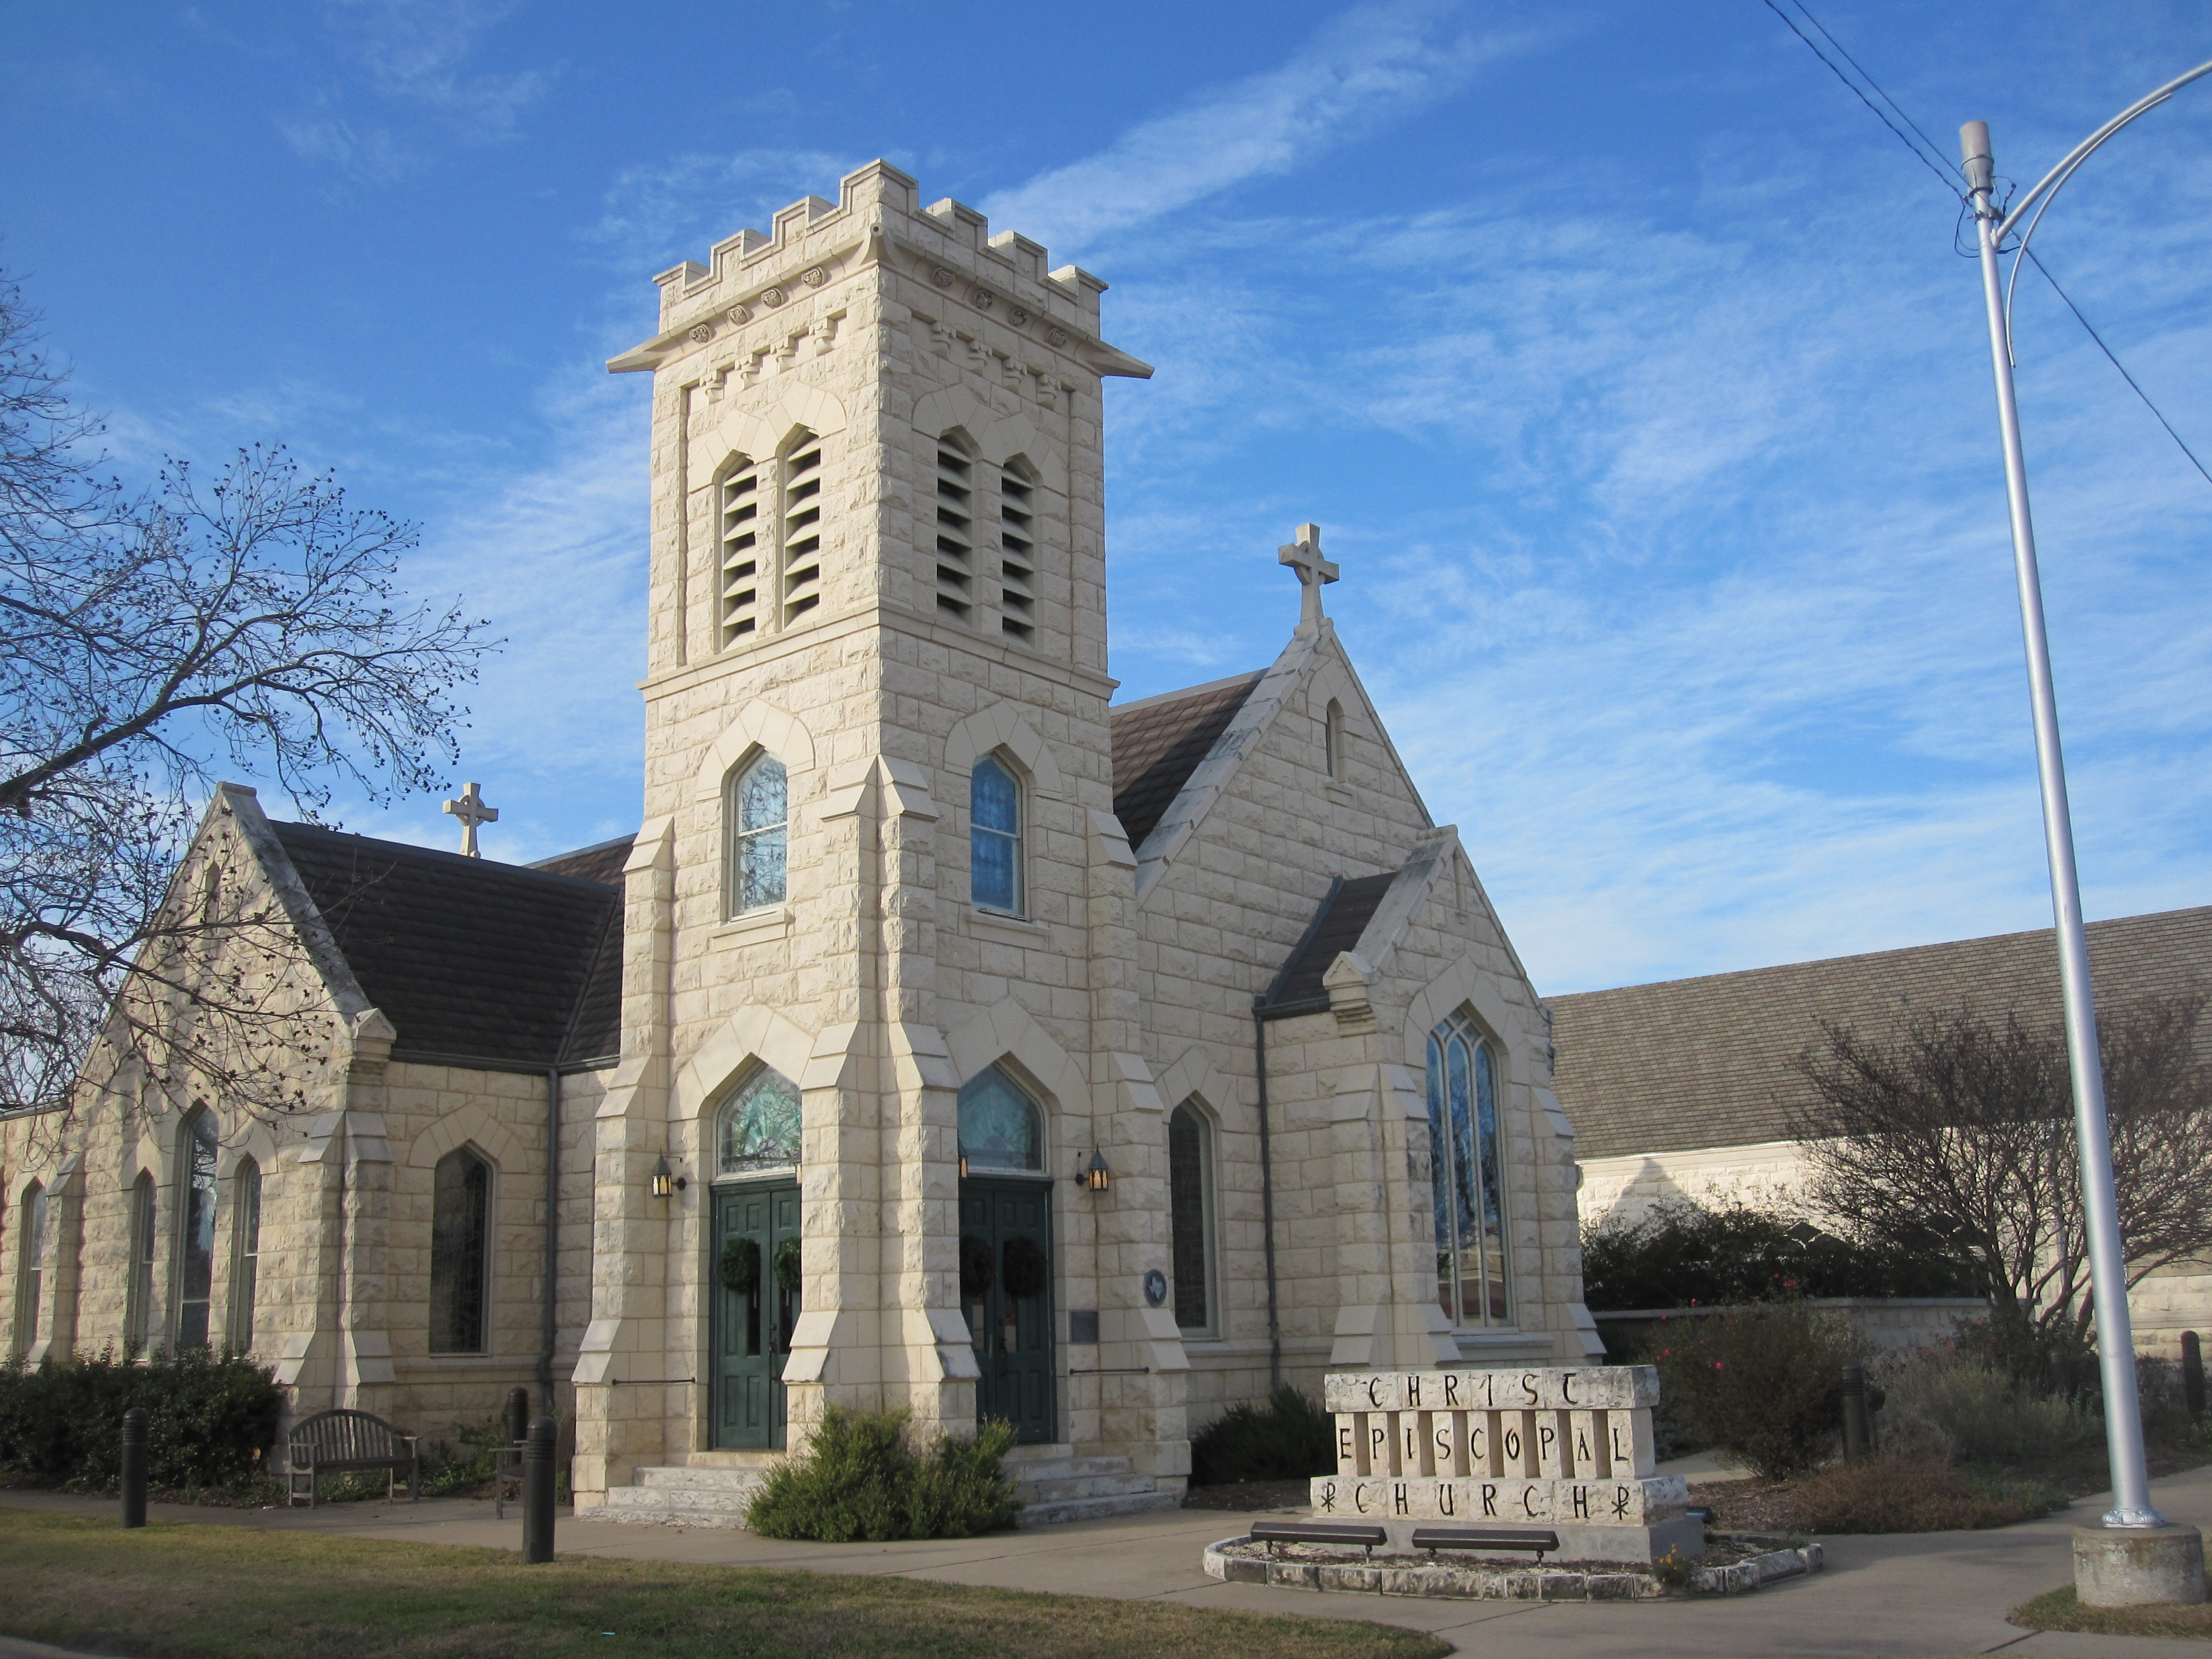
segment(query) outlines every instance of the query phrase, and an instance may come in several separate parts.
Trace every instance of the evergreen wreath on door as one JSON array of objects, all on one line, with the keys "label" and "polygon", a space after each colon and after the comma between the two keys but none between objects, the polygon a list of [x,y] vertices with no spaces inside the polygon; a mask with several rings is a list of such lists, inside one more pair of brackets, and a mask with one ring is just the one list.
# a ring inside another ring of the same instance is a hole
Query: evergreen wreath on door
[{"label": "evergreen wreath on door", "polygon": [[1042,1292],[1048,1280],[1049,1265],[1045,1251],[1035,1240],[1023,1236],[1007,1239],[1003,1247],[1002,1278],[1006,1295],[1020,1300]]},{"label": "evergreen wreath on door", "polygon": [[974,1235],[962,1235],[959,1244],[960,1283],[963,1299],[972,1300],[981,1298],[988,1293],[994,1277],[992,1254],[987,1240]]},{"label": "evergreen wreath on door", "polygon": [[750,1295],[758,1285],[761,1268],[761,1250],[758,1243],[750,1237],[738,1237],[726,1240],[720,1254],[718,1263],[718,1278],[722,1287],[732,1293]]},{"label": "evergreen wreath on door", "polygon": [[799,1289],[801,1279],[801,1262],[800,1241],[796,1237],[787,1237],[779,1243],[775,1253],[774,1269],[778,1288],[787,1293],[795,1293]]}]

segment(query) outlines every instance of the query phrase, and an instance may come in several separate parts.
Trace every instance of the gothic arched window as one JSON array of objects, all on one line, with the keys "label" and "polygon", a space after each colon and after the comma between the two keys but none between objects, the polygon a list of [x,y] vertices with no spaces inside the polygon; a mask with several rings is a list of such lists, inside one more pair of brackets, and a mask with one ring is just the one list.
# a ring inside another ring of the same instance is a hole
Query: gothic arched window
[{"label": "gothic arched window", "polygon": [[1019,915],[1023,908],[1021,793],[1019,784],[1009,769],[995,757],[987,756],[976,760],[970,777],[971,902],[984,908]]},{"label": "gothic arched window", "polygon": [[801,1158],[802,1109],[799,1092],[794,1083],[765,1065],[756,1071],[721,1109],[716,1132],[716,1171],[724,1176],[741,1175],[797,1165]]},{"label": "gothic arched window", "polygon": [[491,1170],[487,1162],[465,1146],[446,1154],[434,1167],[431,1245],[429,1351],[434,1353],[468,1353],[486,1352]]},{"label": "gothic arched window", "polygon": [[227,1342],[233,1350],[241,1352],[250,1350],[253,1338],[262,1190],[261,1171],[256,1160],[247,1158],[241,1162],[233,1178],[232,1263],[229,1284]]},{"label": "gothic arched window", "polygon": [[1211,1333],[1218,1328],[1218,1311],[1215,1304],[1212,1264],[1215,1231],[1212,1127],[1193,1101],[1186,1101],[1169,1116],[1168,1129],[1172,1280],[1177,1325],[1188,1334]]},{"label": "gothic arched window", "polygon": [[1497,1325],[1509,1320],[1508,1266],[1503,1195],[1502,1144],[1495,1057],[1492,1047],[1463,1015],[1454,1013],[1434,1029],[1427,1043],[1427,1091],[1439,1298],[1445,1312],[1458,1325]]},{"label": "gothic arched window", "polygon": [[957,1133],[960,1158],[968,1170],[977,1172],[1034,1172],[1043,1169],[1043,1155],[1041,1112],[1028,1093],[994,1063],[963,1085],[957,1097]]},{"label": "gothic arched window", "polygon": [[179,1347],[206,1346],[209,1340],[213,1272],[218,1147],[212,1115],[202,1109],[188,1120],[181,1140],[179,1170],[176,1345]]},{"label": "gothic arched window", "polygon": [[788,825],[788,781],[785,766],[772,756],[762,753],[732,774],[726,787],[724,818],[726,847],[725,918],[763,907],[782,903],[786,899]]},{"label": "gothic arched window", "polygon": [[1324,743],[1326,770],[1330,780],[1341,782],[1345,775],[1343,712],[1340,702],[1332,698],[1327,704],[1324,719]]},{"label": "gothic arched window", "polygon": [[143,1350],[149,1344],[157,1237],[157,1186],[151,1171],[142,1171],[131,1188],[129,1203],[129,1251],[125,1336],[127,1347]]},{"label": "gothic arched window", "polygon": [[19,1247],[13,1340],[14,1357],[23,1357],[36,1340],[43,1286],[42,1255],[47,1211],[47,1192],[34,1181],[25,1188],[19,1209]]}]

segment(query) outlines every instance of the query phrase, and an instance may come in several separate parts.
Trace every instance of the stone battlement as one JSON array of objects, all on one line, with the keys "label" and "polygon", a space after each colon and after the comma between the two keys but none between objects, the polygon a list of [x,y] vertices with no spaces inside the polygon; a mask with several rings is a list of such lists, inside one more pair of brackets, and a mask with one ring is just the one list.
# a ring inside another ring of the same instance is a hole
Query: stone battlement
[{"label": "stone battlement", "polygon": [[923,209],[917,181],[879,159],[844,177],[836,204],[811,194],[775,213],[768,234],[747,228],[713,246],[708,265],[687,259],[653,277],[661,290],[662,329],[677,328],[725,307],[754,304],[759,294],[790,284],[804,266],[849,243],[856,246],[878,229],[945,263],[954,279],[1000,288],[1012,297],[1049,310],[1056,319],[1096,335],[1103,282],[1072,264],[1050,270],[1046,248],[1013,231],[990,235],[986,216],[949,198]]}]

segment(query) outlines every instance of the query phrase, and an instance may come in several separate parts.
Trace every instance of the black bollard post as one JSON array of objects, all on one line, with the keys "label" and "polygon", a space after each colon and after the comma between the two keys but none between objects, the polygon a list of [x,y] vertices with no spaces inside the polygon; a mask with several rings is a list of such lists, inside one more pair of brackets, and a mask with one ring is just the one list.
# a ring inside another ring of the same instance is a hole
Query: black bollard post
[{"label": "black bollard post", "polygon": [[520,1386],[509,1389],[507,1396],[505,1417],[509,1444],[520,1445],[526,1440],[529,1419],[530,1390]]},{"label": "black bollard post", "polygon": [[121,1427],[121,1528],[128,1529],[145,1527],[147,1519],[147,1454],[148,1414],[143,1407],[131,1407],[124,1413]]},{"label": "black bollard post", "polygon": [[530,1422],[523,1449],[524,1492],[524,1561],[526,1565],[549,1563],[554,1559],[555,1500],[554,1462],[556,1429],[552,1419],[540,1418]]},{"label": "black bollard post", "polygon": [[1869,1450],[1870,1437],[1864,1366],[1859,1359],[1852,1358],[1842,1362],[1842,1396],[1844,1454],[1846,1462],[1855,1463],[1864,1460]]},{"label": "black bollard post", "polygon": [[2181,1337],[2182,1373],[2185,1406],[2191,1422],[2202,1422],[2206,1413],[2205,1372],[2198,1334],[2193,1331],[2184,1331]]}]

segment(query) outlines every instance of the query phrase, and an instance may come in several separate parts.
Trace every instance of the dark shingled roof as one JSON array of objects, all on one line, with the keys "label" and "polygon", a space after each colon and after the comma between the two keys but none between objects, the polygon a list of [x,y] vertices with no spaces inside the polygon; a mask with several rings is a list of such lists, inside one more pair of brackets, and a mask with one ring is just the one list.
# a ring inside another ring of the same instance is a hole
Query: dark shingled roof
[{"label": "dark shingled roof", "polygon": [[1140,848],[1191,775],[1205,759],[1262,676],[1262,671],[1109,709],[1115,810],[1133,848]]},{"label": "dark shingled roof", "polygon": [[621,888],[623,884],[623,869],[635,840],[635,833],[532,863],[526,867]]},{"label": "dark shingled roof", "polygon": [[[1991,1018],[2016,1008],[2024,1018],[2056,1027],[2062,1016],[2054,936],[2038,931],[1553,998],[1555,1090],[1576,1131],[1577,1156],[1589,1158],[1789,1139],[1789,1107],[1808,1087],[1789,1067],[1792,1058],[1819,1042],[1821,1018],[1887,1035],[1909,1011],[1972,1005]],[[2212,983],[2212,906],[2093,923],[2087,929],[2092,977],[2101,1008]]]},{"label": "dark shingled roof", "polygon": [[1268,997],[1269,1007],[1285,1012],[1328,1006],[1322,977],[1340,953],[1354,948],[1395,877],[1396,872],[1344,880],[1325,898],[1306,934],[1285,966]]},{"label": "dark shingled roof", "polygon": [[[359,836],[305,824],[277,823],[270,826],[325,917],[364,992],[396,1028],[395,1054],[445,1056],[535,1066],[607,1056],[617,1048],[621,890],[599,881]],[[604,961],[614,960],[611,1022]],[[558,865],[606,851],[595,848],[548,863]]]}]

